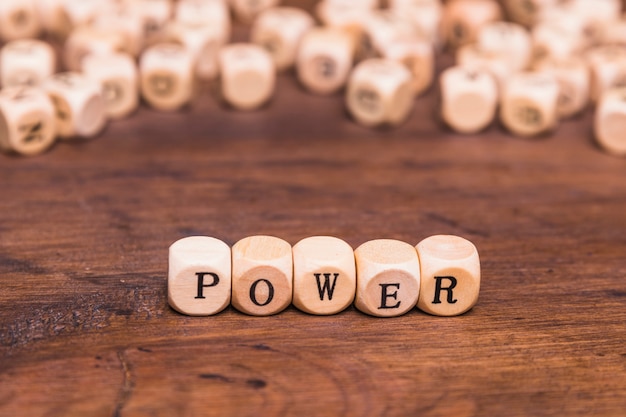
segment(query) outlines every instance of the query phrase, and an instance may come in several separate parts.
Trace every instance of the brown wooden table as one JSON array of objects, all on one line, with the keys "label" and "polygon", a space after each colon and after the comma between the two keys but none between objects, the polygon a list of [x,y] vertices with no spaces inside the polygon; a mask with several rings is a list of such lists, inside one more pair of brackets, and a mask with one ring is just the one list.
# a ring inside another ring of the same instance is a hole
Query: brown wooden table
[{"label": "brown wooden table", "polygon": [[[142,108],[132,119],[111,123],[102,136],[90,141],[61,143],[45,155],[36,158],[0,157],[0,416],[625,416],[626,408],[626,160],[604,154],[591,140],[591,112],[562,124],[556,134],[531,141],[512,137],[496,125],[478,136],[455,135],[435,118],[436,89],[418,99],[410,121],[395,130],[367,130],[348,120],[341,96],[321,97],[307,95],[290,74],[281,76],[274,101],[261,111],[242,113],[221,107],[206,91],[183,113],[165,114]],[[230,244],[250,234],[272,234],[294,243],[307,236],[328,234],[342,238],[355,247],[372,238],[396,238],[414,244],[431,234],[461,234],[476,243],[482,259],[482,287],[478,305],[466,315],[453,318],[432,317],[416,310],[396,319],[376,319],[352,309],[331,317],[312,317],[293,308],[266,319],[246,316],[230,308],[213,318],[191,318],[169,309],[166,296],[167,248],[176,239],[195,234],[214,236]]]}]

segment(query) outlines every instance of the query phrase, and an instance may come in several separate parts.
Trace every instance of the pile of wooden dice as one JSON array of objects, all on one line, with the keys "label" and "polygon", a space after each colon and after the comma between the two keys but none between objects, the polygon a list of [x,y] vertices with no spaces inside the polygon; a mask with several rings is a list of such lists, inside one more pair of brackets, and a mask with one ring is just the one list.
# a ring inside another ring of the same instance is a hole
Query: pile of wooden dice
[{"label": "pile of wooden dice", "polygon": [[[435,73],[435,54],[445,48],[455,52],[458,65],[443,71],[440,82],[442,120],[456,132],[477,133],[491,124],[498,113],[502,124],[515,135],[534,136],[553,130],[559,119],[579,114],[591,101],[596,107],[595,135],[600,146],[614,154],[626,155],[626,140],[620,133],[626,125],[626,92],[618,88],[626,83],[626,20],[621,19],[621,0],[502,0],[447,0],[387,0],[383,9],[380,0],[320,0],[314,11],[320,23],[302,9],[278,6],[279,0],[6,0],[0,1],[0,37],[5,43],[0,53],[0,149],[27,155],[42,153],[58,138],[90,137],[98,134],[109,120],[129,116],[142,99],[157,110],[174,111],[192,102],[198,81],[217,82],[222,101],[236,109],[256,109],[266,104],[274,94],[276,73],[293,68],[304,88],[316,94],[333,94],[345,89],[346,107],[356,121],[367,126],[398,125],[410,115],[415,98],[431,86]],[[251,25],[250,42],[231,44],[231,15]],[[63,46],[59,66],[54,48],[36,37],[43,35]]]},{"label": "pile of wooden dice", "polygon": [[395,317],[409,312],[416,306],[426,313],[439,316],[455,316],[465,313],[475,305],[478,299],[481,279],[479,255],[475,246],[465,238],[449,235],[436,235],[424,239],[415,246],[398,240],[381,239],[365,242],[355,250],[343,240],[330,236],[317,236],[305,238],[292,247],[288,242],[274,236],[253,236],[242,239],[229,248],[227,244],[213,237],[194,236],[181,239],[171,245],[169,251],[168,298],[170,307],[186,315],[203,316],[217,314],[231,304],[238,310],[249,315],[266,316],[281,312],[291,304],[300,310],[315,315],[329,315],[341,312],[352,304],[360,311],[376,317]]}]

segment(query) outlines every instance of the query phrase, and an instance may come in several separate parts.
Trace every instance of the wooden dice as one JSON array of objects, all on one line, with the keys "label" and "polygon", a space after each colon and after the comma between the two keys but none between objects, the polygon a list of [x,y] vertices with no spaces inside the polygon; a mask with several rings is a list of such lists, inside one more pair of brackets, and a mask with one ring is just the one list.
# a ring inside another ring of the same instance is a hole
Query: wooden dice
[{"label": "wooden dice", "polygon": [[446,69],[441,75],[440,79],[441,101],[441,111],[442,117],[446,124],[456,131],[462,133],[476,133],[487,127],[494,119],[498,103],[498,90],[495,80],[487,71],[473,68],[456,66]]},{"label": "wooden dice", "polygon": [[486,53],[503,56],[510,64],[514,71],[522,71],[526,69],[530,66],[533,51],[532,46],[532,40],[528,31],[521,25],[509,22],[491,22],[480,28],[477,35],[477,44],[480,49]]},{"label": "wooden dice", "polygon": [[364,243],[355,250],[355,256],[357,271],[357,287],[355,303],[356,308],[367,314],[379,317],[392,317],[404,314],[410,310],[416,305],[420,289],[420,275],[419,260],[415,248],[408,244],[400,241],[387,239],[380,239]]},{"label": "wooden dice", "polygon": [[354,48],[354,42],[349,33],[340,29],[330,28],[313,28],[302,38],[296,61],[298,80],[310,91],[319,94],[332,94],[342,88],[346,83],[352,67]]},{"label": "wooden dice", "polygon": [[555,78],[559,85],[559,95],[557,105],[557,113],[560,118],[565,118],[574,116],[584,110],[589,102],[590,90],[590,81],[589,66],[582,58],[575,56],[558,59],[544,59],[535,63],[534,67],[535,71],[547,74]]},{"label": "wooden dice", "polygon": [[348,307],[354,301],[356,286],[356,274],[354,253],[351,247],[341,239],[327,236],[317,236],[303,239],[293,247],[294,278],[294,290],[293,303],[297,308],[310,314],[325,315],[338,313]]},{"label": "wooden dice", "polygon": [[55,72],[56,64],[55,56],[52,47],[43,41],[35,40],[17,40],[7,43],[0,51],[0,83],[2,87],[21,86],[36,86],[40,85],[42,81],[50,76]]},{"label": "wooden dice", "polygon": [[413,106],[414,91],[411,74],[405,66],[397,61],[378,59],[374,58],[364,61],[357,65],[350,78],[346,94],[346,104],[349,111],[356,121],[366,126],[397,125],[406,119]]},{"label": "wooden dice", "polygon": [[239,241],[232,247],[232,304],[238,310],[247,314],[258,316],[264,316],[276,314],[285,309],[292,302],[293,282],[293,267],[292,248],[288,243],[281,239],[269,236],[252,236]]},{"label": "wooden dice", "polygon": [[221,91],[223,99],[234,107],[243,110],[248,110],[258,108],[270,99],[274,92],[276,73],[271,57],[267,51],[258,45],[241,43],[228,45],[221,50],[219,56],[219,69],[221,77]]},{"label": "wooden dice", "polygon": [[626,86],[626,49],[617,45],[606,45],[599,46],[588,51],[586,56],[590,71],[591,77],[591,98],[594,102],[598,101],[604,92],[610,89]]},{"label": "wooden dice", "polygon": [[156,109],[164,111],[173,111],[181,108],[190,102],[193,96],[194,76],[194,61],[192,53],[179,44],[165,43],[152,46],[143,53],[140,60],[139,69],[141,94],[148,104]]},{"label": "wooden dice", "polygon": [[168,300],[171,307],[184,314],[194,316],[204,316],[216,314],[228,306],[231,298],[231,249],[223,242],[215,238],[200,236],[182,238],[169,247]]},{"label": "wooden dice", "polygon": [[626,137],[624,133],[626,130],[626,88],[618,88],[606,91],[600,99],[597,106],[594,121],[594,131],[597,142],[603,149],[612,154],[622,156],[626,155]]},{"label": "wooden dice", "polygon": [[0,149],[24,155],[34,155],[42,153],[54,143],[56,131],[55,123],[55,111],[51,101],[47,94],[40,89],[29,87],[10,87],[0,90]]},{"label": "wooden dice", "polygon": [[170,247],[168,289],[169,302],[174,309],[187,315],[210,315],[222,311],[230,298],[236,310],[255,316],[270,316],[283,310],[292,302],[299,310],[316,315],[329,315],[341,312],[354,302],[355,308],[367,314],[378,317],[393,317],[407,313],[421,300],[420,308],[433,315],[447,316],[463,314],[475,305],[480,287],[480,267],[477,251],[473,244],[463,238],[454,236],[433,236],[422,241],[415,247],[401,241],[388,239],[372,240],[361,245],[355,251],[343,240],[328,236],[316,236],[303,239],[293,247],[281,239],[269,236],[254,236],[243,239],[236,243],[231,250],[222,242],[213,238],[196,236],[179,240]]},{"label": "wooden dice", "polygon": [[500,111],[500,120],[509,131],[516,135],[529,137],[538,135],[552,130],[558,122],[557,109],[559,94],[559,87],[557,81],[550,75],[539,73],[520,73],[511,77],[504,87]]},{"label": "wooden dice", "polygon": [[432,84],[435,73],[435,63],[434,50],[432,44],[424,40],[414,39],[394,42],[386,47],[381,53],[385,58],[398,61],[405,65],[412,75],[412,84],[415,95],[418,95],[426,91]]},{"label": "wooden dice", "polygon": [[472,308],[477,302],[480,286],[480,265],[479,256],[475,246],[467,240],[457,236],[437,235],[422,240],[416,247],[419,256],[421,284],[418,305],[419,309],[430,314],[441,316],[454,316],[462,314]]},{"label": "wooden dice", "polygon": [[251,29],[251,41],[256,44],[261,46],[267,50],[271,57],[277,70],[281,71],[289,68],[294,65],[299,45],[302,38],[314,25],[313,18],[301,9],[289,7],[278,7],[265,10],[256,18]]},{"label": "wooden dice", "polygon": [[78,137],[87,138],[95,136],[105,127],[106,119],[105,103],[101,93],[101,87],[99,83],[79,73],[66,72],[53,75],[43,83],[43,87],[50,97],[55,107],[57,135],[63,139]]},{"label": "wooden dice", "polygon": [[118,119],[126,117],[137,109],[139,102],[139,92],[138,77],[136,65],[133,59],[129,54],[123,53],[112,53],[110,54],[102,54],[90,55],[85,58],[82,63],[83,72],[90,78],[100,83],[106,110],[107,116],[112,119]]},{"label": "wooden dice", "polygon": [[7,41],[28,38],[33,38],[37,36],[41,28],[39,17],[34,0],[2,0],[0,3],[0,39]]}]

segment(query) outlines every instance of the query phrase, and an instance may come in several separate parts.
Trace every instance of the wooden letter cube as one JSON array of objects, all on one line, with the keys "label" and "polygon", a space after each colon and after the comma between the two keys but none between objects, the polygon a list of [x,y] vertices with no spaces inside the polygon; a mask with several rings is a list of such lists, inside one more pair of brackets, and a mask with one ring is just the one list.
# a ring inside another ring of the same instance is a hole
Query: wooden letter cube
[{"label": "wooden letter cube", "polygon": [[274,93],[276,76],[276,71],[270,55],[266,50],[257,45],[240,43],[241,44],[231,44],[221,49],[219,56],[219,62],[221,78],[221,87],[222,97],[235,108],[246,110],[258,108],[270,99]]},{"label": "wooden letter cube", "polygon": [[0,38],[6,41],[28,38],[35,38],[40,33],[41,27],[39,17],[34,0],[0,0]]},{"label": "wooden letter cube", "polygon": [[82,67],[82,60],[90,54],[123,52],[125,49],[124,38],[120,33],[114,32],[104,29],[98,29],[88,26],[76,28],[69,36],[65,43],[64,52],[64,61],[66,68],[71,71],[80,71]]},{"label": "wooden letter cube", "polygon": [[298,77],[300,81],[309,91],[320,94],[332,94],[344,86],[351,70],[354,52],[354,40],[348,32],[340,29],[332,28],[313,28],[302,38],[296,62]]},{"label": "wooden letter cube", "polygon": [[514,134],[521,136],[535,136],[554,129],[558,121],[557,112],[557,106],[559,95],[559,86],[555,79],[547,74],[537,73],[518,73],[510,78],[503,91],[500,112],[500,118],[505,127]]},{"label": "wooden letter cube", "polygon": [[139,68],[141,93],[148,104],[156,109],[166,111],[173,111],[179,109],[191,101],[193,95],[194,77],[194,61],[192,53],[180,45],[171,43],[164,43],[155,45],[147,49],[141,56]]},{"label": "wooden letter cube", "polygon": [[396,125],[404,121],[409,114],[413,106],[414,93],[411,74],[406,67],[399,62],[374,58],[364,61],[357,65],[350,78],[347,90],[346,102],[348,109],[356,121],[366,126],[377,126],[386,124]]},{"label": "wooden letter cube", "polygon": [[181,239],[171,245],[169,249],[168,300],[171,307],[181,313],[193,316],[206,316],[218,313],[229,305],[231,296],[231,249],[223,242],[212,237],[194,236]]},{"label": "wooden letter cube", "polygon": [[430,314],[440,316],[456,316],[464,313],[473,307],[477,302],[480,288],[480,265],[479,256],[475,246],[467,240],[458,236],[438,235],[423,239],[416,247],[419,256],[421,268],[421,286],[418,304],[419,309]]},{"label": "wooden letter cube", "polygon": [[457,65],[487,72],[492,75],[498,86],[499,93],[501,92],[505,83],[510,76],[515,71],[505,56],[486,52],[480,49],[477,44],[468,44],[459,48],[456,53],[456,61]]},{"label": "wooden letter cube", "polygon": [[195,76],[200,79],[207,80],[213,79],[217,76],[219,71],[218,64],[218,54],[220,49],[223,45],[223,35],[215,27],[208,25],[189,25],[174,21],[167,26],[167,37],[168,41],[183,45],[193,56]]},{"label": "wooden letter cube", "polygon": [[110,54],[100,54],[87,56],[83,61],[83,72],[90,78],[100,83],[108,117],[112,119],[119,119],[127,116],[137,109],[139,101],[139,92],[137,68],[134,60],[129,54],[123,53],[114,53]]},{"label": "wooden letter cube", "polygon": [[126,10],[130,15],[134,16],[143,22],[143,37],[146,46],[151,46],[160,42],[164,42],[165,28],[172,16],[173,12],[173,3],[169,0],[134,0],[126,3]]},{"label": "wooden letter cube", "polygon": [[533,51],[532,46],[532,40],[528,31],[521,25],[509,22],[491,22],[482,27],[478,32],[477,41],[478,47],[483,51],[487,53],[501,55],[505,57],[515,71],[521,71],[526,69],[530,66]]},{"label": "wooden letter cube", "polygon": [[33,155],[42,153],[54,143],[56,130],[55,123],[55,114],[53,105],[46,93],[39,89],[27,87],[12,87],[0,90],[0,148],[6,151],[11,151],[25,155]]},{"label": "wooden letter cube", "polygon": [[622,87],[626,87],[626,49],[617,45],[604,45],[589,50],[587,54],[587,59],[591,74],[591,98],[594,102],[598,101],[604,92],[610,89]]},{"label": "wooden letter cube", "polygon": [[390,9],[396,14],[403,16],[415,26],[419,33],[420,37],[438,49],[441,47],[441,38],[440,29],[443,12],[443,3],[439,0],[390,0]]},{"label": "wooden letter cube", "polygon": [[265,316],[278,313],[288,307],[292,300],[293,284],[293,268],[292,247],[285,241],[276,237],[266,236],[253,236],[242,239],[232,247],[232,275],[233,279],[232,288],[232,304],[239,311],[256,316]]},{"label": "wooden letter cube", "polygon": [[55,107],[56,117],[56,128],[58,136],[65,139],[75,137],[81,137],[88,138],[96,135],[105,127],[106,119],[105,103],[101,93],[100,84],[79,73],[66,72],[55,74],[43,83],[43,87],[50,97]]},{"label": "wooden letter cube", "polygon": [[595,136],[597,141],[603,149],[612,154],[626,156],[626,88],[619,88],[605,92],[602,96],[596,108],[594,126]]},{"label": "wooden letter cube", "polygon": [[314,25],[312,17],[304,11],[300,9],[289,7],[278,7],[265,10],[259,15],[252,26],[251,33],[251,41],[265,48],[271,56],[275,65],[278,70],[284,70],[289,68],[294,65],[299,45],[302,38]]},{"label": "wooden letter cube", "polygon": [[408,41],[398,41],[391,44],[382,51],[385,58],[395,60],[404,64],[411,73],[413,90],[417,96],[427,90],[431,85],[433,81],[435,70],[435,60],[433,47],[430,43],[416,39]]},{"label": "wooden letter cube", "polygon": [[590,77],[588,64],[580,57],[572,56],[572,57],[560,59],[545,59],[540,61],[535,64],[534,69],[538,72],[545,73],[555,78],[559,85],[559,96],[557,106],[557,112],[560,118],[564,118],[573,116],[585,109],[589,101],[590,91]]},{"label": "wooden letter cube", "polygon": [[18,86],[37,86],[55,72],[56,62],[55,55],[52,47],[43,41],[35,40],[17,40],[8,43],[0,50],[0,82],[3,87]]},{"label": "wooden letter cube", "polygon": [[497,1],[491,0],[450,0],[445,6],[442,18],[442,37],[448,44],[454,48],[471,43],[476,41],[479,30],[487,23],[501,20],[502,16],[501,8]]},{"label": "wooden letter cube", "polygon": [[355,303],[356,308],[367,314],[379,317],[392,317],[401,315],[409,311],[416,305],[420,290],[420,264],[415,248],[408,244],[397,240],[381,239],[367,242],[358,247],[355,251],[357,274],[357,287]]},{"label": "wooden letter cube", "polygon": [[442,118],[453,130],[463,133],[476,133],[487,127],[494,119],[498,103],[498,90],[495,80],[488,72],[466,67],[457,66],[446,69],[441,75],[440,79],[441,89],[441,104]]},{"label": "wooden letter cube", "polygon": [[209,27],[217,35],[216,40],[220,45],[228,42],[231,34],[231,22],[228,8],[224,0],[181,0],[176,4],[174,14],[177,22],[187,26],[198,27]]},{"label": "wooden letter cube", "polygon": [[338,313],[348,307],[354,300],[356,288],[356,274],[354,254],[353,249],[344,241],[335,237],[321,236],[305,238],[293,246],[294,278],[294,290],[293,303],[297,308],[310,314],[327,315]]}]

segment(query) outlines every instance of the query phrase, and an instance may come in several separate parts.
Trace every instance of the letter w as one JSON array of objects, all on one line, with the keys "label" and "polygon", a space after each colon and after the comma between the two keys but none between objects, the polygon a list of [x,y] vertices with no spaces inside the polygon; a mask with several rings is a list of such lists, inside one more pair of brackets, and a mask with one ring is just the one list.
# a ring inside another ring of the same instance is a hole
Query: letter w
[{"label": "letter w", "polygon": [[[328,299],[332,300],[335,287],[339,273],[333,273],[335,274],[327,273],[322,274],[318,273],[314,273],[317,283],[320,299],[322,302],[324,299],[324,293],[328,294]],[[324,284],[321,283],[321,275],[325,276],[324,277]],[[332,284],[330,283],[331,275],[334,275],[333,279]]]}]

